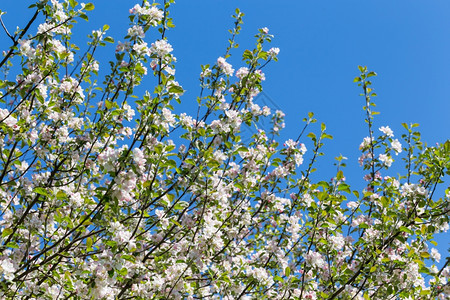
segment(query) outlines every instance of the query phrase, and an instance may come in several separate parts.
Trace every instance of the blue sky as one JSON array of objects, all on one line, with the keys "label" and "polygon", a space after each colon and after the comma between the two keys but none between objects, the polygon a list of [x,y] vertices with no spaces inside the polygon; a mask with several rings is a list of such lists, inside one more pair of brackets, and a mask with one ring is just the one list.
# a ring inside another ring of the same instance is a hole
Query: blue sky
[{"label": "blue sky", "polygon": [[[201,64],[211,64],[224,53],[228,37],[227,29],[232,28],[234,8],[238,7],[245,13],[243,29],[237,41],[242,46],[233,52],[234,56],[231,60],[236,70],[240,65],[240,53],[254,45],[254,36],[260,27],[268,27],[275,36],[271,45],[280,48],[279,62],[270,64],[265,70],[267,79],[264,85],[264,90],[271,100],[286,113],[286,128],[282,134],[282,139],[295,138],[303,125],[301,120],[309,111],[313,111],[319,121],[326,123],[329,132],[335,139],[327,143],[324,150],[326,155],[319,164],[323,181],[334,176],[333,158],[341,154],[349,158],[346,176],[352,186],[362,186],[363,171],[357,166],[358,146],[367,134],[362,108],[364,99],[358,96],[361,91],[352,80],[358,73],[357,65],[365,65],[380,75],[373,80],[377,94],[377,110],[382,113],[375,119],[375,127],[389,125],[399,139],[402,132],[401,122],[419,123],[423,139],[430,144],[447,140],[450,136],[450,97],[448,92],[450,80],[450,0],[421,1],[415,0],[340,1],[332,0],[273,1],[255,0],[236,1],[202,0],[180,0],[172,9],[172,16],[177,27],[167,33],[168,41],[174,46],[174,55],[178,58],[177,79],[188,92],[182,97],[182,109],[189,109],[198,94],[198,76]],[[98,0],[88,23],[80,21],[78,34],[81,38],[94,29],[99,29],[105,24],[111,25],[110,34],[118,41],[126,34],[128,9],[134,5],[135,1],[121,0]],[[9,12],[3,18],[11,32],[17,26],[24,26],[32,11],[26,10],[31,1],[19,0],[1,0],[0,9]],[[441,253],[448,247],[449,234],[438,237]],[[11,44],[2,31],[0,37],[0,46],[3,51]],[[112,47],[101,52],[109,55],[113,52]],[[148,43],[158,37],[149,35]],[[83,39],[77,43],[84,49]]]}]

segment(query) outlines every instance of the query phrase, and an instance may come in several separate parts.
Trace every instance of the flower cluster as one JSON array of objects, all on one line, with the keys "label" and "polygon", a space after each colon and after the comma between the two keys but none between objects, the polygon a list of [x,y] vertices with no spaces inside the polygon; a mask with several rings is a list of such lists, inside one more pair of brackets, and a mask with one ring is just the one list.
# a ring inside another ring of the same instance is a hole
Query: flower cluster
[{"label": "flower cluster", "polygon": [[[442,264],[444,257],[434,246],[433,235],[449,229],[449,188],[440,200],[436,195],[444,175],[450,172],[450,143],[425,147],[410,125],[400,144],[388,126],[381,127],[379,137],[373,132],[372,92],[368,78],[375,74],[362,67],[356,81],[364,88],[369,135],[359,147],[367,185],[362,191],[352,190],[344,174],[345,156],[337,157],[337,171],[331,180],[321,180],[322,173],[314,174],[325,139],[331,139],[323,123],[318,133],[308,132],[315,122],[310,112],[299,137],[280,143],[275,139],[284,126],[284,112],[260,105],[257,96],[266,77],[262,69],[279,55],[278,47],[265,50],[272,37],[265,26],[257,32],[255,49],[243,51],[243,65],[234,70],[229,58],[237,45],[233,39],[239,34],[243,14],[237,9],[231,39],[225,55],[210,65],[202,66],[197,114],[178,113],[176,103],[183,99],[184,90],[176,77],[176,60],[165,32],[174,26],[169,13],[173,0],[164,1],[164,7],[144,1],[131,7],[127,35],[116,44],[114,60],[106,64],[95,50],[115,40],[105,34],[109,26],[91,32],[88,51],[82,54],[70,40],[76,21],[87,18],[86,12],[93,9],[93,3],[40,1],[35,6],[46,18],[33,34],[25,27],[16,47],[12,47],[4,69],[12,68],[0,81],[0,299],[13,299],[354,299],[412,299],[421,296],[442,299],[449,298],[450,268]],[[389,174],[395,157],[406,164],[406,174],[398,177]],[[146,77],[152,77],[153,88],[143,92],[138,87]],[[99,73],[99,65],[111,65],[109,74],[103,67]],[[260,128],[271,121],[271,128]]]}]

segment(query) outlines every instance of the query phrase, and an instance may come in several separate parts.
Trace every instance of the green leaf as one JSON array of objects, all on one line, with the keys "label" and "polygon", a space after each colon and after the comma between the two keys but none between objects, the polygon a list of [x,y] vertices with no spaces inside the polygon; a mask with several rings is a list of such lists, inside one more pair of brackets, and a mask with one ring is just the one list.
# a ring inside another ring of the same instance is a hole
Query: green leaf
[{"label": "green leaf", "polygon": [[2,237],[6,237],[10,235],[13,231],[11,228],[5,228],[2,232]]},{"label": "green leaf", "polygon": [[181,224],[174,219],[171,219],[170,221],[177,226],[181,228],[183,226]]},{"label": "green leaf", "polygon": [[184,93],[184,89],[183,88],[179,86],[174,85],[170,87],[169,90],[170,93],[175,93],[179,94]]},{"label": "green leaf", "polygon": [[114,39],[113,38],[108,36],[109,37],[105,37],[104,40],[105,41],[110,43],[114,43]]},{"label": "green leaf", "polygon": [[108,100],[106,100],[105,103],[105,105],[108,110],[112,108],[113,106],[113,102],[112,102]]},{"label": "green leaf", "polygon": [[36,188],[32,191],[43,196],[49,197],[50,195],[46,189],[41,187],[38,187]]},{"label": "green leaf", "polygon": [[64,276],[66,280],[67,281],[71,281],[71,274],[67,269],[64,274]]},{"label": "green leaf", "polygon": [[402,226],[398,229],[400,229],[400,231],[405,232],[409,234],[413,234],[414,232],[410,229],[404,226]]},{"label": "green leaf", "polygon": [[291,272],[290,268],[288,267],[285,268],[285,273],[287,277],[289,277]]},{"label": "green leaf", "polygon": [[95,8],[94,4],[90,3],[86,3],[88,4],[85,4],[84,9],[87,11],[91,11]]},{"label": "green leaf", "polygon": [[125,260],[130,262],[135,263],[135,261],[136,261],[134,256],[133,255],[125,254],[120,257]]},{"label": "green leaf", "polygon": [[314,141],[316,140],[316,136],[313,132],[309,132],[311,133],[308,133],[307,137],[308,137]]},{"label": "green leaf", "polygon": [[342,183],[338,186],[338,191],[343,191],[348,193],[351,194],[350,186],[348,184]]},{"label": "green leaf", "polygon": [[65,192],[61,190],[57,192],[56,197],[58,200],[62,200],[67,199],[67,196]]},{"label": "green leaf", "polygon": [[79,4],[74,0],[69,0],[69,2],[71,6],[72,8],[73,6],[73,8],[77,6]]},{"label": "green leaf", "polygon": [[251,60],[253,57],[253,55],[251,51],[249,50],[245,50],[243,54],[243,58],[244,60],[247,59]]},{"label": "green leaf", "polygon": [[275,282],[276,281],[283,282],[284,281],[283,278],[277,275],[275,276],[274,277]]},{"label": "green leaf", "polygon": [[8,248],[13,248],[18,249],[19,247],[19,245],[15,242],[10,242],[5,246]]},{"label": "green leaf", "polygon": [[450,141],[446,141],[444,144],[444,149],[446,152],[450,152]]},{"label": "green leaf", "polygon": [[325,139],[331,139],[332,141],[333,137],[333,136],[329,134],[325,133],[323,133],[322,138]]},{"label": "green leaf", "polygon": [[93,241],[91,237],[88,237],[86,240],[86,247],[89,251],[90,250],[92,249]]}]

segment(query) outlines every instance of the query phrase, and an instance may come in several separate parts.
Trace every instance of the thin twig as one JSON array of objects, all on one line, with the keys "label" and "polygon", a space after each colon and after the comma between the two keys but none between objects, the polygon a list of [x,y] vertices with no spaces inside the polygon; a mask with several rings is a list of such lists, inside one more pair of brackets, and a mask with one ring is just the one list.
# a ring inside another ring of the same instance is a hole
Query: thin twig
[{"label": "thin twig", "polygon": [[1,14],[0,17],[0,22],[5,32],[10,39],[15,43],[15,41],[14,37],[10,34],[5,25],[2,19]]}]

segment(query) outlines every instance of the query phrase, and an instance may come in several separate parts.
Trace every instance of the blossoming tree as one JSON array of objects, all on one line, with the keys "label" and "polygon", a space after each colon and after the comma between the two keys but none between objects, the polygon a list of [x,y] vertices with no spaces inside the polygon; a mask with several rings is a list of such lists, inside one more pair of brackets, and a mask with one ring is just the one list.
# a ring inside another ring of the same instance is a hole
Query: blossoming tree
[{"label": "blossoming tree", "polygon": [[[353,190],[344,178],[345,157],[336,157],[337,172],[332,180],[314,182],[311,175],[325,139],[331,138],[324,125],[314,132],[306,133],[316,120],[310,112],[299,136],[283,143],[276,140],[283,125],[283,112],[260,106],[253,100],[261,91],[265,64],[277,60],[278,48],[266,48],[272,37],[266,27],[258,31],[255,49],[242,51],[242,66],[235,71],[228,61],[241,27],[243,14],[237,10],[228,48],[215,64],[202,66],[200,77],[201,92],[197,99],[198,114],[175,113],[174,102],[181,102],[184,90],[175,77],[176,58],[165,32],[174,26],[168,12],[174,0],[165,0],[162,6],[145,1],[131,8],[129,33],[117,43],[107,35],[108,25],[91,33],[88,50],[83,54],[71,40],[76,21],[87,18],[94,5],[70,1],[41,0],[30,6],[36,12],[26,26],[11,33],[3,26],[12,43],[0,63],[6,76],[0,82],[0,231],[0,294],[3,299],[423,299],[447,298],[450,294],[448,260],[437,268],[441,255],[432,245],[435,234],[448,229],[450,194],[448,188],[438,197],[444,174],[450,174],[450,141],[430,148],[422,143],[414,125],[405,126],[405,133],[399,141],[388,126],[375,130],[373,126],[374,105],[370,77],[377,75],[363,67],[355,81],[362,89],[368,136],[362,141],[360,162],[368,185],[363,191]],[[107,43],[116,43],[115,60],[108,64],[97,60],[96,50]],[[139,94],[137,88],[145,76],[155,76],[157,84],[151,89]],[[405,165],[404,174],[395,177],[388,171],[395,157]],[[258,127],[257,120],[272,119],[272,128],[266,131]],[[242,128],[253,127],[257,133],[245,140]],[[159,33],[158,40],[146,41],[149,32]],[[100,79],[99,68],[110,71]],[[311,146],[309,157],[304,142]],[[35,24],[40,17],[45,21]]]}]

